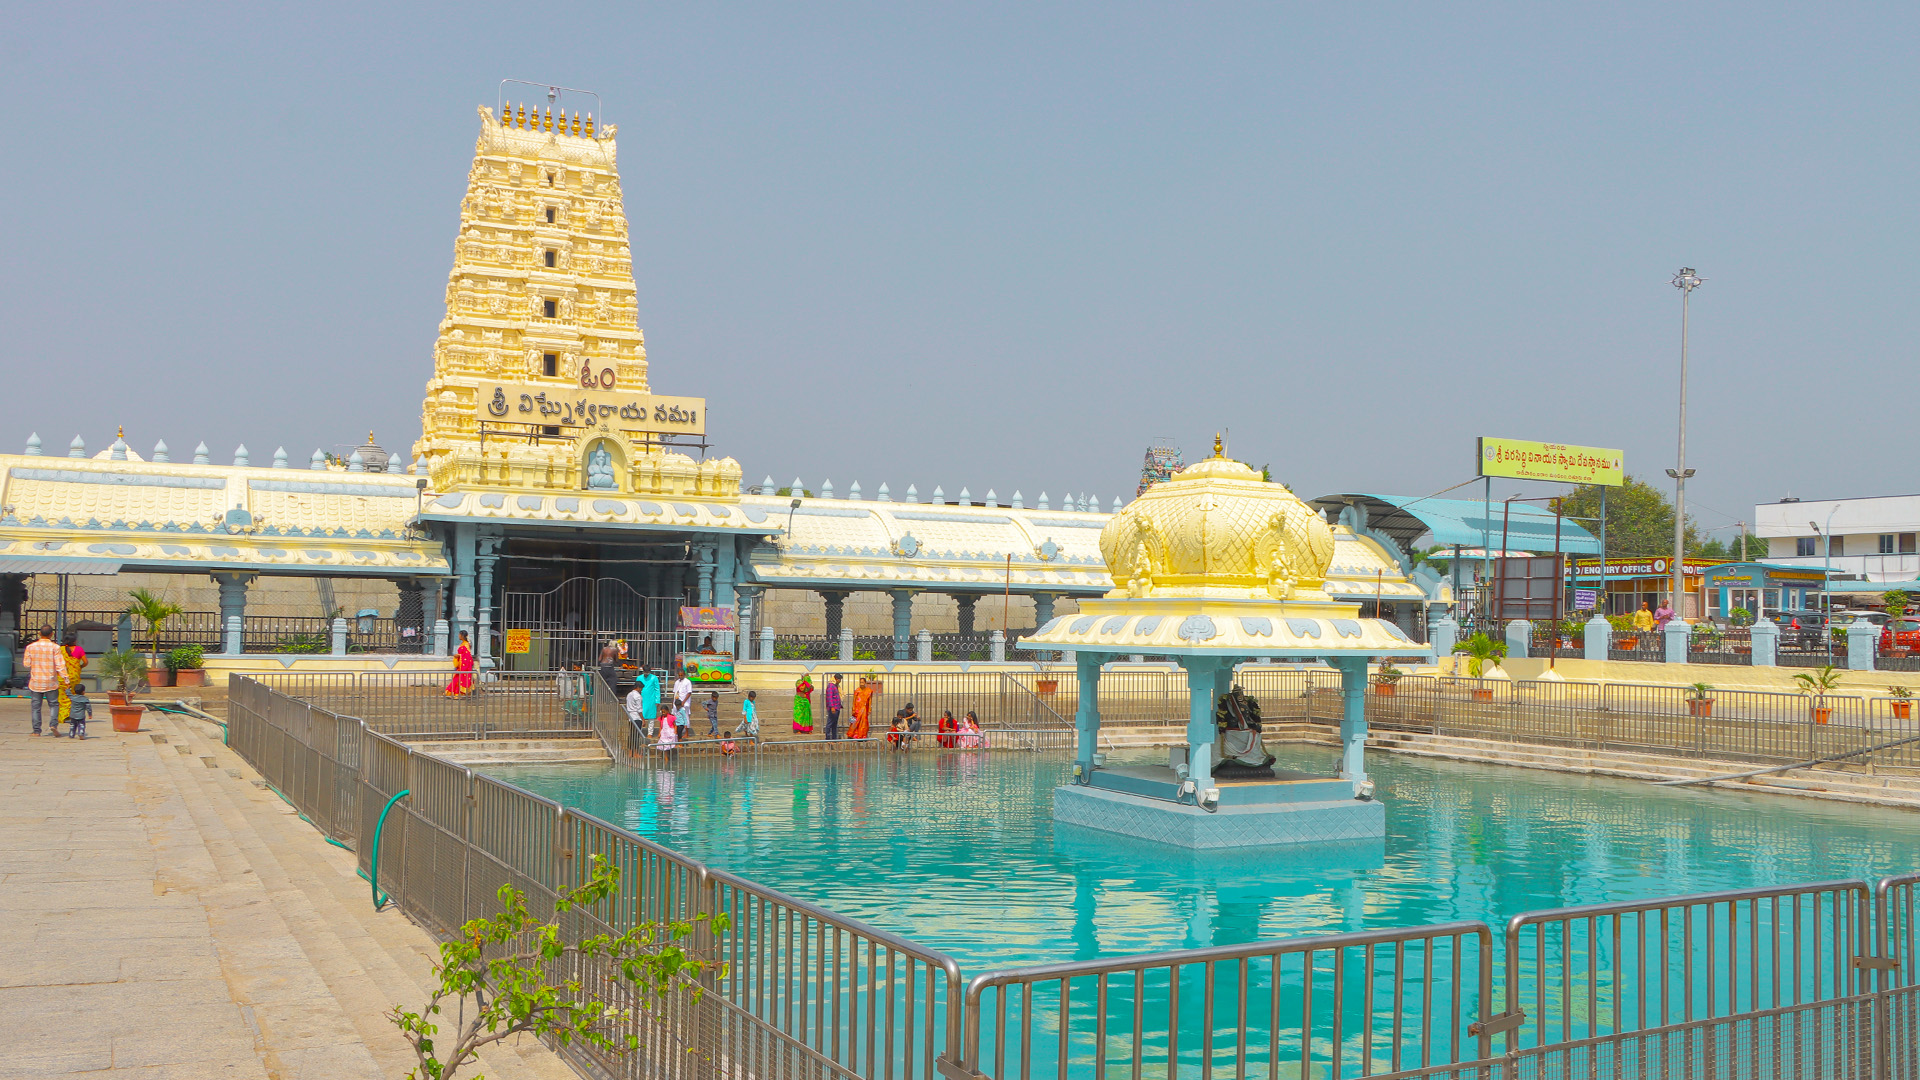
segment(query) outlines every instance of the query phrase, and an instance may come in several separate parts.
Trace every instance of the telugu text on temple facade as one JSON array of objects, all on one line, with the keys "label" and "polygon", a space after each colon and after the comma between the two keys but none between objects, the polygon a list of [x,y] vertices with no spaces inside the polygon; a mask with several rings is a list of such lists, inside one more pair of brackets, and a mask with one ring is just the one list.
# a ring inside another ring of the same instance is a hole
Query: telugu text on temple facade
[{"label": "telugu text on temple facade", "polygon": [[478,412],[489,422],[552,425],[600,430],[697,435],[705,434],[705,403],[703,398],[671,397],[611,390],[585,390],[552,383],[486,382],[476,385]]}]

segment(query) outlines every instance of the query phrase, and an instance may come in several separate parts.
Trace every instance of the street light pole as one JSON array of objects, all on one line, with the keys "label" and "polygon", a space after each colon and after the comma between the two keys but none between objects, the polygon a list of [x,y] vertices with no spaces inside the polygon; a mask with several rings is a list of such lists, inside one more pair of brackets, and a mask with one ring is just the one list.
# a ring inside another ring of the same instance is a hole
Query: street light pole
[{"label": "street light pole", "polygon": [[1695,473],[1686,467],[1686,415],[1688,372],[1688,330],[1690,295],[1703,281],[1692,268],[1684,267],[1677,271],[1671,282],[1683,294],[1677,458],[1676,467],[1666,471],[1676,482],[1674,552],[1672,562],[1670,593],[1674,617],[1684,620],[1683,611],[1685,518],[1684,503],[1685,481]]},{"label": "street light pole", "polygon": [[1817,522],[1809,521],[1809,525],[1823,543],[1823,581],[1822,596],[1825,610],[1821,632],[1825,641],[1829,664],[1832,659],[1833,633],[1833,619],[1830,592],[1832,547],[1831,530],[1831,522],[1839,507],[1836,505],[1828,516],[1824,531]]}]

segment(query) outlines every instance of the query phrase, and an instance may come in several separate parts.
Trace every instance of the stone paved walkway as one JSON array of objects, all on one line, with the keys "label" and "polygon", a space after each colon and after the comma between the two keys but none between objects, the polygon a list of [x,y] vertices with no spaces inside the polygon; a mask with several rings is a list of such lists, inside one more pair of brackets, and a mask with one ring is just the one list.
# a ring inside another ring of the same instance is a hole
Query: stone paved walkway
[{"label": "stone paved walkway", "polygon": [[[426,998],[434,940],[393,909],[375,915],[350,853],[326,843],[226,748],[215,725],[148,713],[139,734],[115,734],[106,718],[90,723],[90,740],[30,738],[24,699],[0,699],[0,1079],[105,1074],[158,1080],[220,1078],[400,1078],[411,1068],[412,1056],[383,1014],[396,1002],[417,1008]],[[574,1080],[576,1074],[537,1043],[528,1041],[493,1054],[483,1069],[494,1080]]]}]

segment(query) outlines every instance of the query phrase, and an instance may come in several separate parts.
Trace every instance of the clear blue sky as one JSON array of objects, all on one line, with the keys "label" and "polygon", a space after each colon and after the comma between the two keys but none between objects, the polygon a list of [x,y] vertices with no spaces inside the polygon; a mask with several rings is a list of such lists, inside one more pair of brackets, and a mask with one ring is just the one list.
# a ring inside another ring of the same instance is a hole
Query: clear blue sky
[{"label": "clear blue sky", "polygon": [[297,460],[376,431],[390,449],[414,439],[480,105],[507,76],[597,89],[619,134],[643,326],[657,391],[708,397],[717,447],[758,478],[1025,492],[1130,493],[1148,440],[1172,435],[1194,456],[1230,427],[1233,451],[1310,495],[1339,489],[1428,493],[1472,476],[1473,437],[1487,433],[1626,448],[1630,470],[1655,476],[1672,463],[1680,301],[1666,280],[1684,263],[1708,278],[1693,306],[1692,507],[1706,529],[1749,514],[1754,500],[1918,491],[1903,405],[1914,383],[1915,7],[1712,5],[1317,6],[474,5],[421,11],[406,5],[13,5],[0,44],[9,147],[0,177],[0,441],[14,451],[33,429],[58,453],[78,431],[98,450],[122,423],[140,451],[162,436],[182,455],[204,438],[223,462],[243,440],[261,463],[282,443]]}]

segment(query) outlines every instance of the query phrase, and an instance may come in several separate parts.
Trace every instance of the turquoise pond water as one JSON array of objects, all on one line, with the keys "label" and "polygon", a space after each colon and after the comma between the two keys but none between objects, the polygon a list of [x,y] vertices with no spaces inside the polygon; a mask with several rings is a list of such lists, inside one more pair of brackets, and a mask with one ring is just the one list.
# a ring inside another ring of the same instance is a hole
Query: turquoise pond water
[{"label": "turquoise pond water", "polygon": [[[1053,823],[1050,791],[1068,778],[1069,762],[1046,754],[930,752],[901,756],[769,755],[761,760],[684,764],[677,772],[577,766],[491,770],[493,775],[607,820],[702,861],[948,952],[968,974],[1013,966],[1311,934],[1478,919],[1499,930],[1506,917],[1532,909],[1773,884],[1876,877],[1920,869],[1920,814],[1775,796],[1651,787],[1648,783],[1370,754],[1368,765],[1388,805],[1385,843],[1327,850],[1272,849],[1240,857],[1203,857]],[[1282,764],[1324,769],[1332,751],[1282,746]]]}]

